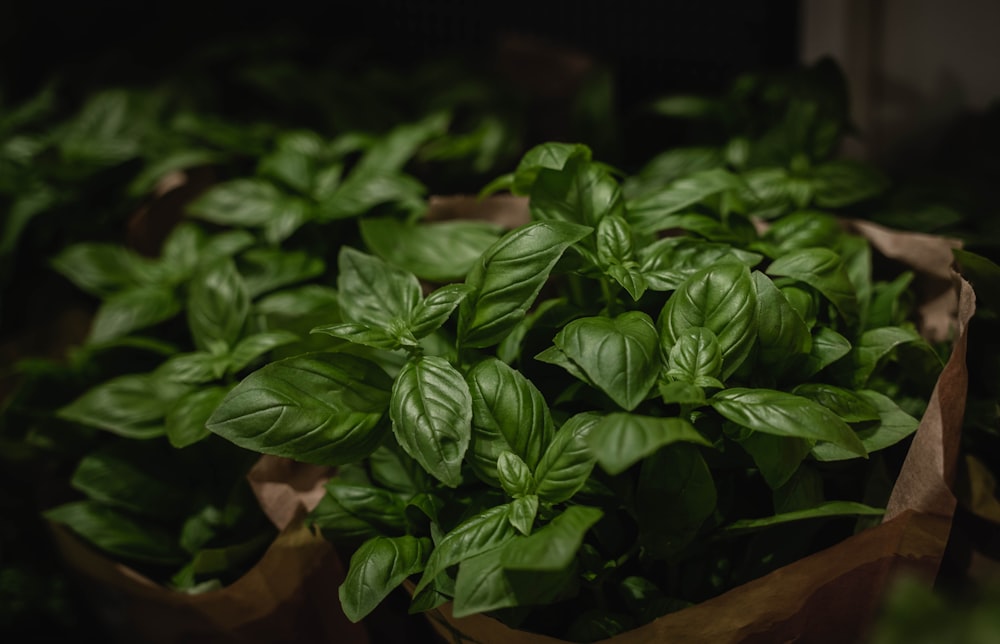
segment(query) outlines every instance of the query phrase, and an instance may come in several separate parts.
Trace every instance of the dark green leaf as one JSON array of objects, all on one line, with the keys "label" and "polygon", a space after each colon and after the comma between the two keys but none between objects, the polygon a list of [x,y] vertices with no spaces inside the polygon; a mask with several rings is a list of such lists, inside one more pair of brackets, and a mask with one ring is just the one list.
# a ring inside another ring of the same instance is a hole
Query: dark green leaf
[{"label": "dark green leaf", "polygon": [[[879,422],[875,427],[864,427],[858,430],[858,436],[869,453],[877,451],[893,445],[914,433],[919,425],[919,421],[904,411],[896,402],[882,394],[871,390],[864,390],[856,392],[878,410]],[[813,449],[813,456],[818,460],[825,461],[842,460],[854,457],[851,453],[829,443],[817,444]]]},{"label": "dark green leaf", "polygon": [[772,489],[777,489],[786,483],[796,472],[813,447],[813,442],[807,439],[774,435],[761,432],[753,432],[738,441],[751,456],[761,475]]},{"label": "dark green leaf", "polygon": [[674,380],[688,383],[701,387],[721,387],[725,386],[717,380],[722,371],[722,353],[716,336],[710,329],[699,327],[691,327],[682,333],[670,351],[666,376]]},{"label": "dark green leaf", "polygon": [[716,394],[709,401],[712,407],[725,418],[743,427],[769,434],[830,442],[849,451],[858,456],[866,456],[867,452],[858,436],[848,425],[829,409],[809,399],[780,391],[764,389],[729,388]]},{"label": "dark green leaf", "polygon": [[758,352],[757,357],[760,365],[773,371],[778,376],[789,365],[804,362],[812,349],[813,339],[806,324],[783,294],[768,277],[755,270],[752,274],[757,294],[757,309],[756,313]]},{"label": "dark green leaf", "polygon": [[128,185],[128,194],[133,197],[143,197],[153,192],[160,181],[172,173],[202,166],[216,164],[224,160],[225,156],[217,152],[203,149],[184,149],[175,151],[158,158],[151,159],[139,174]]},{"label": "dark green leaf", "polygon": [[531,534],[532,529],[539,507],[539,499],[537,495],[531,494],[516,498],[511,504],[511,509],[508,518],[511,524],[517,531],[526,536]]},{"label": "dark green leaf", "polygon": [[370,454],[384,436],[380,422],[389,404],[391,380],[378,366],[364,359],[346,354],[317,353],[289,358],[266,365],[246,378],[227,395],[208,422],[211,431],[245,448],[264,453],[293,458],[299,461],[333,465],[353,462]]},{"label": "dark green leaf", "polygon": [[694,539],[704,521],[715,511],[717,496],[713,477],[698,448],[693,445],[679,443],[657,451],[642,463],[635,500],[641,541],[652,556],[658,558],[669,558],[680,551]]},{"label": "dark green leaf", "polygon": [[876,196],[885,190],[889,184],[887,178],[873,166],[848,159],[836,159],[816,166],[809,172],[817,206],[828,208],[841,208]]},{"label": "dark green leaf", "polygon": [[846,422],[853,423],[876,420],[880,419],[879,410],[869,400],[859,393],[824,383],[804,383],[791,390],[794,394],[811,399],[823,405],[835,413]]},{"label": "dark green leaf", "polygon": [[841,335],[828,327],[819,327],[813,335],[812,348],[802,369],[803,377],[808,378],[850,353],[851,345],[849,341]]},{"label": "dark green leaf", "polygon": [[701,387],[682,381],[676,381],[674,382],[661,382],[658,387],[662,399],[665,404],[674,404],[702,406],[706,403],[705,393]]},{"label": "dark green leaf", "polygon": [[293,333],[278,330],[253,334],[240,340],[232,350],[229,356],[229,364],[228,371],[235,374],[244,369],[259,357],[276,348],[297,341],[298,337]]},{"label": "dark green leaf", "polygon": [[596,460],[587,443],[587,436],[601,419],[599,414],[589,412],[576,415],[567,420],[555,434],[535,469],[536,492],[544,500],[550,503],[560,503],[570,499],[588,480]]},{"label": "dark green leaf", "polygon": [[211,435],[206,424],[218,405],[229,391],[228,387],[217,386],[199,389],[189,393],[178,400],[176,404],[167,411],[165,421],[166,433],[171,445],[177,448],[183,448],[198,442]]},{"label": "dark green leaf", "polygon": [[241,255],[241,268],[250,296],[255,299],[260,295],[277,289],[295,284],[321,275],[325,269],[324,260],[305,252],[296,252],[273,248],[258,248],[249,250]]},{"label": "dark green leaf", "polygon": [[159,379],[150,374],[136,374],[121,376],[91,388],[87,392],[67,406],[58,410],[57,414],[64,419],[105,430],[127,438],[144,439],[164,435],[163,418],[174,402],[188,391],[187,386]]},{"label": "dark green leaf", "polygon": [[45,512],[45,518],[65,525],[91,543],[114,556],[136,561],[167,565],[177,565],[184,561],[186,556],[169,533],[154,525],[143,525],[124,514],[111,508],[92,501],[80,501],[59,506]]},{"label": "dark green leaf", "polygon": [[356,169],[332,194],[320,203],[316,212],[321,222],[325,222],[356,217],[365,213],[382,204],[392,203],[404,211],[414,213],[422,211],[426,206],[423,197],[425,187],[412,177],[402,174],[387,174],[369,175],[359,174]]},{"label": "dark green leaf", "polygon": [[798,521],[821,518],[830,518],[848,516],[879,516],[884,514],[884,509],[871,507],[860,503],[844,501],[830,501],[810,509],[794,511],[758,519],[747,519],[736,521],[724,527],[722,534],[726,536],[734,536],[763,529],[772,526]]},{"label": "dark green leaf", "polygon": [[530,469],[521,458],[512,452],[504,451],[498,459],[496,469],[501,486],[509,497],[517,499],[534,493],[535,482]]},{"label": "dark green leaf", "polygon": [[723,169],[715,168],[695,173],[675,180],[663,188],[639,199],[629,205],[627,217],[635,230],[644,233],[653,233],[663,229],[662,221],[665,216],[679,211],[720,193],[741,188],[744,184],[739,177]]},{"label": "dark green leaf", "polygon": [[725,381],[743,362],[752,348],[756,334],[756,289],[748,267],[735,263],[724,263],[696,272],[682,284],[664,306],[659,317],[661,347],[668,356],[670,351],[688,329],[699,327],[707,328],[715,334],[722,353],[723,365],[720,378]]},{"label": "dark green leaf", "polygon": [[530,191],[530,208],[533,219],[540,221],[561,221],[595,227],[605,216],[622,217],[624,213],[624,202],[619,185],[609,174],[598,166],[578,157],[568,159],[563,168],[557,170],[544,168],[539,171]]},{"label": "dark green leaf", "polygon": [[858,302],[855,288],[851,282],[840,256],[834,251],[823,248],[806,248],[792,251],[775,260],[766,270],[769,275],[789,277],[805,283],[814,288],[830,301],[847,321],[856,321],[858,314]]},{"label": "dark green leaf", "polygon": [[429,294],[413,309],[409,323],[413,335],[417,338],[422,338],[432,333],[444,324],[458,305],[473,290],[466,284],[450,284],[437,289]]},{"label": "dark green leaf", "polygon": [[819,211],[806,210],[791,213],[774,221],[764,234],[763,239],[774,245],[780,255],[795,250],[814,247],[834,248],[845,234],[841,224],[835,216]]},{"label": "dark green leaf", "polygon": [[376,257],[345,246],[340,251],[338,263],[339,268],[338,285],[342,313],[345,321],[364,324],[388,330],[408,320],[411,313],[421,301],[422,295],[419,282],[414,275],[391,265]]},{"label": "dark green leaf", "polygon": [[334,499],[341,508],[355,520],[374,526],[380,532],[391,531],[403,531],[406,526],[403,500],[397,495],[388,491],[365,485],[354,485],[334,480],[326,485],[327,494]]},{"label": "dark green leaf", "polygon": [[575,558],[587,531],[603,516],[603,512],[596,508],[576,505],[569,507],[562,513],[557,516],[546,526],[536,531],[530,536],[518,539],[515,547],[505,548],[502,557],[502,566],[508,570],[541,571],[557,571],[567,569]]},{"label": "dark green leaf", "polygon": [[591,150],[583,144],[553,143],[541,144],[533,148],[526,153],[515,170],[513,182],[511,190],[514,194],[525,195],[529,194],[541,169],[561,170],[571,158],[579,158],[585,161],[591,161]]},{"label": "dark green leaf", "polygon": [[267,180],[242,178],[219,184],[206,192],[187,207],[188,213],[195,217],[217,224],[229,226],[263,227],[282,216],[283,211],[294,201]]},{"label": "dark green leaf", "polygon": [[604,470],[613,475],[620,474],[637,462],[652,454],[662,447],[679,441],[711,446],[710,442],[703,438],[688,421],[680,418],[662,418],[623,413],[614,413],[606,416],[596,424],[586,437],[586,442]]},{"label": "dark green leaf", "polygon": [[341,606],[346,616],[353,622],[357,622],[370,613],[385,597],[408,577],[423,570],[431,548],[431,539],[410,536],[392,537],[375,537],[365,542],[352,556],[347,575],[339,590]]},{"label": "dark green leaf", "polygon": [[657,350],[658,334],[650,317],[643,312],[631,311],[612,318],[600,316],[577,319],[565,326],[554,339],[555,345],[587,375],[589,379],[624,409],[632,410],[647,397],[659,374],[661,365]]},{"label": "dark green leaf", "polygon": [[168,359],[157,368],[155,372],[158,377],[174,382],[192,384],[201,384],[220,379],[224,376],[230,364],[230,358],[223,354],[215,354],[205,351],[194,352],[177,354]]},{"label": "dark green leaf", "polygon": [[439,282],[463,279],[478,259],[500,236],[502,229],[493,223],[477,221],[452,221],[411,223],[390,217],[366,217],[359,222],[362,237],[367,247],[383,259],[412,273],[422,279]]},{"label": "dark green leaf", "polygon": [[121,245],[98,243],[80,243],[68,247],[61,251],[52,261],[52,267],[87,293],[103,297],[153,281],[152,263],[148,260]]},{"label": "dark green leaf", "polygon": [[467,375],[468,388],[472,397],[472,433],[469,462],[480,477],[489,482],[499,484],[500,480],[497,470],[498,459],[506,452],[511,452],[524,461],[529,468],[534,468],[552,439],[554,425],[544,397],[535,386],[520,373],[499,360],[487,359],[474,366]]},{"label": "dark green leaf", "polygon": [[883,327],[866,331],[862,333],[854,347],[852,356],[854,364],[854,386],[859,388],[865,386],[880,362],[892,353],[895,348],[903,344],[924,342],[922,338],[914,329],[907,327]]},{"label": "dark green leaf", "polygon": [[139,287],[120,292],[107,298],[98,310],[92,323],[88,341],[94,343],[104,342],[121,337],[133,331],[145,328],[172,318],[180,312],[181,305],[171,287]]},{"label": "dark green leaf", "polygon": [[527,313],[556,263],[567,247],[589,234],[592,229],[563,222],[536,222],[521,227],[505,235],[486,251],[470,272],[465,282],[476,290],[462,302],[459,319],[459,337],[462,347],[486,347],[500,342]]},{"label": "dark green leaf", "polygon": [[761,255],[734,248],[728,244],[708,242],[681,236],[664,238],[640,248],[638,252],[641,263],[641,271],[650,288],[661,291],[674,290],[686,280],[699,271],[726,261],[741,263],[749,267],[756,265],[762,259]]},{"label": "dark green leaf", "polygon": [[450,487],[457,487],[462,481],[461,468],[471,437],[472,403],[469,388],[459,372],[444,359],[432,356],[423,356],[406,363],[393,384],[390,408],[393,432],[402,448],[430,474]]},{"label": "dark green leaf", "polygon": [[188,323],[197,348],[205,350],[217,345],[233,347],[240,336],[250,310],[250,297],[246,284],[231,260],[224,260],[208,268],[195,278],[190,286],[188,302]]},{"label": "dark green leaf", "polygon": [[188,503],[185,481],[186,473],[178,472],[170,460],[169,449],[160,441],[141,441],[128,440],[112,442],[91,452],[81,459],[72,476],[71,485],[94,502],[123,509],[141,516],[148,516],[166,519],[176,518],[187,511]]}]

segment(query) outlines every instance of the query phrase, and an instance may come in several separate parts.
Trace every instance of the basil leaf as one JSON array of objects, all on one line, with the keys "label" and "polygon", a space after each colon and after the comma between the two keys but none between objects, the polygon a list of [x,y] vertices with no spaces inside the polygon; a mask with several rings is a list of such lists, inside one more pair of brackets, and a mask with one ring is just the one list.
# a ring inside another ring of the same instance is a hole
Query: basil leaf
[{"label": "basil leaf", "polygon": [[44,516],[51,521],[65,525],[91,543],[114,556],[134,561],[165,565],[179,565],[187,557],[167,531],[147,522],[143,524],[116,510],[92,501],[80,501],[62,505],[45,512]]},{"label": "basil leaf", "polygon": [[203,271],[190,285],[187,310],[188,324],[197,347],[204,350],[220,344],[231,348],[240,336],[249,313],[250,299],[246,284],[231,260],[224,260]]},{"label": "basil leaf", "polygon": [[232,350],[229,356],[229,373],[237,373],[245,368],[255,360],[266,353],[276,348],[295,342],[299,339],[294,333],[278,330],[253,334],[240,340]]},{"label": "basil leaf", "polygon": [[274,248],[265,249],[260,248],[247,251],[241,255],[241,267],[249,295],[253,299],[265,293],[319,276],[325,271],[325,264],[323,260],[305,252],[295,252]]},{"label": "basil leaf", "polygon": [[393,432],[402,448],[430,474],[450,487],[457,487],[462,481],[461,466],[470,441],[472,414],[472,401],[468,387],[459,372],[441,357],[424,356],[407,362],[398,375],[393,385],[390,406]]},{"label": "basil leaf", "polygon": [[365,324],[358,324],[344,323],[312,328],[311,333],[321,333],[346,340],[352,343],[372,347],[378,349],[394,350],[404,346],[413,347],[417,345],[415,338],[403,336],[399,337],[392,335],[387,331],[379,327],[372,327]]},{"label": "basil leaf", "polygon": [[824,383],[804,383],[795,387],[792,391],[795,395],[803,396],[819,403],[831,410],[848,423],[854,423],[881,419],[878,409],[859,392],[850,391],[836,386]]},{"label": "basil leaf", "polygon": [[679,443],[668,448],[659,450],[643,461],[639,475],[635,501],[640,533],[640,541],[652,557],[668,560],[689,544],[696,536],[703,522],[715,511],[717,499],[716,487],[711,472],[696,446]]},{"label": "basil leaf", "polygon": [[469,461],[477,475],[497,485],[500,481],[497,469],[498,459],[506,452],[511,452],[524,461],[530,469],[535,467],[552,438],[554,426],[546,401],[540,391],[520,373],[499,360],[487,359],[475,365],[469,372],[466,378],[472,398],[472,431]]},{"label": "basil leaf", "polygon": [[93,343],[106,342],[123,336],[133,331],[151,326],[174,317],[181,309],[181,305],[171,287],[139,287],[123,291],[110,296],[101,304],[92,323],[88,342]]},{"label": "basil leaf", "polygon": [[776,514],[782,514],[787,512],[811,508],[821,504],[825,501],[823,486],[823,477],[816,468],[805,466],[800,466],[784,485],[773,490],[773,503]]},{"label": "basil leaf", "polygon": [[241,178],[216,185],[187,206],[187,212],[194,217],[216,224],[231,226],[262,227],[280,216],[289,199],[276,187],[266,180]]},{"label": "basil leaf", "polygon": [[502,228],[489,222],[471,221],[453,221],[410,223],[391,217],[365,217],[359,223],[361,235],[367,247],[381,258],[414,274],[419,278],[431,281],[442,282],[464,278],[479,258],[501,236]]},{"label": "basil leaf", "polygon": [[734,248],[728,244],[716,243],[683,237],[666,237],[638,249],[638,254],[641,265],[641,273],[651,289],[661,291],[668,291],[676,289],[686,280],[696,273],[725,261],[731,261],[743,264],[749,267],[756,265],[762,259],[761,255]]},{"label": "basil leaf", "polygon": [[371,612],[385,597],[408,577],[423,569],[431,548],[431,539],[410,536],[395,537],[375,537],[363,543],[352,556],[345,580],[339,589],[341,606],[349,620],[356,623]]},{"label": "basil leaf", "polygon": [[378,536],[382,530],[381,526],[377,526],[351,512],[330,495],[325,494],[315,508],[306,516],[307,525],[319,527],[326,538],[333,540],[350,542]]},{"label": "basil leaf", "polygon": [[412,334],[417,338],[425,337],[441,327],[460,303],[472,290],[467,284],[451,284],[437,289],[429,294],[411,311],[410,327]]},{"label": "basil leaf", "polygon": [[631,230],[625,218],[619,214],[605,216],[597,225],[596,234],[597,256],[604,267],[614,264],[620,264],[633,259],[634,251],[634,242]]},{"label": "basil leaf", "polygon": [[627,217],[635,230],[641,233],[654,233],[663,229],[662,222],[665,216],[679,211],[720,193],[742,188],[745,183],[737,176],[720,168],[713,168],[676,179],[663,188],[638,199],[629,204]]},{"label": "basil leaf", "polygon": [[908,271],[901,274],[891,282],[879,284],[874,287],[872,300],[868,309],[865,327],[869,329],[890,326],[897,326],[903,323],[907,314],[906,299],[915,274]]},{"label": "basil leaf", "polygon": [[579,157],[571,157],[561,169],[542,168],[538,172],[530,192],[530,208],[533,219],[540,221],[558,221],[581,224],[594,228],[605,216],[620,217],[624,215],[624,202],[619,184],[603,169]]},{"label": "basil leaf", "polygon": [[817,247],[831,248],[835,247],[844,234],[842,226],[835,216],[819,211],[808,210],[791,213],[774,221],[764,234],[763,239],[774,246],[779,256],[794,250]]},{"label": "basil leaf", "polygon": [[769,434],[825,441],[845,449],[858,456],[866,457],[867,451],[856,433],[842,420],[827,408],[809,399],[780,391],[764,389],[730,388],[715,394],[708,403],[725,418],[743,427]]},{"label": "basil leaf", "polygon": [[500,454],[497,464],[497,473],[501,486],[507,495],[516,499],[532,494],[535,486],[535,481],[527,464],[513,452],[507,451]]},{"label": "basil leaf", "polygon": [[705,327],[715,334],[722,353],[723,364],[720,379],[724,381],[740,366],[749,354],[756,336],[756,290],[748,267],[735,263],[724,263],[696,272],[684,282],[662,308],[659,319],[661,348],[667,355],[683,334],[692,328]]},{"label": "basil leaf", "polygon": [[858,301],[855,287],[851,282],[840,255],[831,250],[823,248],[807,248],[792,251],[773,261],[766,271],[769,275],[789,277],[805,283],[814,288],[830,301],[845,320],[852,323],[858,319]]},{"label": "basil leaf", "polygon": [[582,369],[579,365],[572,361],[566,353],[556,346],[552,346],[536,355],[534,359],[544,363],[550,364],[561,367],[576,378],[594,388],[599,388]]},{"label": "basil leaf", "polygon": [[657,352],[658,334],[650,317],[643,312],[631,311],[612,318],[600,316],[577,319],[566,325],[553,339],[557,347],[585,373],[590,381],[607,394],[623,409],[631,410],[644,400],[655,383],[661,368],[660,360]]},{"label": "basil leaf", "polygon": [[174,402],[188,391],[188,386],[159,379],[150,374],[134,374],[121,376],[91,388],[79,398],[57,411],[57,416],[70,421],[105,430],[126,438],[141,439],[153,438],[164,434],[163,418]]},{"label": "basil leaf", "polygon": [[755,270],[752,274],[757,295],[757,305],[756,316],[758,351],[757,358],[760,364],[771,370],[776,376],[781,374],[788,366],[803,363],[812,349],[813,339],[806,324],[783,294],[768,277]]},{"label": "basil leaf", "polygon": [[722,369],[722,353],[716,336],[710,329],[699,327],[693,327],[684,331],[670,350],[666,376],[675,380],[686,382],[701,387],[725,387],[718,379]]},{"label": "basil leaf", "polygon": [[746,436],[738,441],[750,455],[765,481],[772,490],[779,488],[785,484],[796,472],[813,447],[813,441],[787,436],[780,436],[759,432],[751,432]]},{"label": "basil leaf", "polygon": [[522,158],[515,170],[511,192],[518,195],[528,195],[532,188],[540,171],[544,169],[561,170],[570,159],[577,158],[590,162],[592,154],[590,150],[586,145],[551,142],[539,145],[529,150]]},{"label": "basil leaf", "polygon": [[850,353],[851,345],[849,341],[841,335],[828,327],[819,327],[813,336],[811,351],[802,368],[802,378],[808,378]]},{"label": "basil leaf", "polygon": [[661,398],[665,404],[670,404],[693,405],[697,407],[703,406],[706,402],[705,394],[702,388],[686,382],[680,381],[672,382],[661,382],[658,387]]},{"label": "basil leaf", "polygon": [[589,433],[602,418],[599,414],[587,412],[572,417],[563,424],[554,436],[541,458],[535,470],[536,492],[540,498],[550,503],[559,503],[569,500],[588,480],[596,459],[589,447],[586,439]]},{"label": "basil leaf", "polygon": [[422,295],[420,285],[415,276],[403,270],[390,265],[378,258],[345,246],[340,250],[338,262],[339,273],[338,286],[342,314],[345,321],[388,330],[408,319],[411,313],[421,301]]},{"label": "basil leaf", "polygon": [[820,518],[831,518],[847,516],[880,516],[884,514],[884,509],[871,507],[860,503],[845,501],[830,501],[809,509],[794,511],[757,519],[745,519],[736,521],[724,527],[721,534],[725,536],[734,536],[792,522]]},{"label": "basil leaf", "polygon": [[531,494],[516,498],[511,504],[510,512],[508,516],[509,522],[517,531],[526,536],[531,534],[532,529],[539,507],[539,499],[537,495]]},{"label": "basil leaf", "polygon": [[597,423],[587,435],[586,442],[604,470],[613,475],[620,474],[637,462],[655,452],[661,447],[680,441],[710,446],[712,444],[700,435],[689,421],[679,418],[662,418],[623,413],[614,413],[606,416]]},{"label": "basil leaf", "polygon": [[897,347],[903,344],[923,342],[923,338],[912,328],[904,327],[884,327],[865,331],[858,339],[853,349],[852,357],[854,364],[853,382],[855,387],[864,387],[879,364],[884,359]]},{"label": "basil leaf", "polygon": [[876,196],[884,191],[888,185],[888,180],[877,169],[870,165],[846,159],[835,159],[818,165],[811,169],[810,174],[816,205],[825,208],[841,208]]},{"label": "basil leaf", "polygon": [[592,229],[564,222],[535,222],[521,227],[505,235],[486,251],[467,276],[466,283],[476,290],[462,302],[459,316],[458,333],[461,346],[477,348],[487,347],[500,342],[527,313],[555,265],[567,247],[588,235]]},{"label": "basil leaf", "polygon": [[404,512],[404,503],[398,495],[388,491],[365,485],[355,485],[336,480],[326,483],[326,492],[345,512],[358,521],[376,527],[380,532],[405,530],[407,521]]},{"label": "basil leaf", "polygon": [[509,520],[511,508],[510,503],[490,508],[466,520],[445,535],[438,543],[429,557],[422,577],[415,588],[415,594],[418,594],[449,567],[462,561],[499,547],[514,537],[514,530]]},{"label": "basil leaf", "polygon": [[120,245],[101,243],[79,243],[65,248],[52,261],[52,267],[82,290],[100,297],[105,297],[117,292],[152,282],[151,262],[128,249]]},{"label": "basil leaf", "polygon": [[[856,432],[869,453],[884,449],[895,444],[914,433],[919,426],[919,421],[904,411],[893,400],[878,392],[869,390],[863,390],[856,393],[866,400],[878,411],[879,423],[873,427],[863,427]],[[816,459],[822,461],[832,461],[852,458],[853,454],[830,443],[824,443],[814,446],[812,453]]]},{"label": "basil leaf", "polygon": [[502,565],[507,570],[542,571],[557,571],[566,569],[573,562],[587,532],[604,515],[601,510],[591,507],[575,505],[569,507],[562,513],[557,516],[546,526],[536,531],[530,536],[517,539],[515,547],[504,548],[502,556]]},{"label": "basil leaf", "polygon": [[166,434],[172,446],[176,448],[183,448],[199,442],[211,434],[206,425],[218,405],[228,392],[230,388],[218,386],[202,388],[189,393],[181,398],[166,412],[165,423]]},{"label": "basil leaf", "polygon": [[164,362],[156,369],[155,373],[158,377],[178,383],[201,384],[220,379],[225,374],[230,362],[229,357],[225,355],[219,355],[206,351],[197,351],[175,355]]},{"label": "basil leaf", "polygon": [[380,423],[389,404],[391,380],[377,365],[362,358],[346,354],[316,353],[284,359],[267,365],[249,375],[228,394],[209,420],[208,426],[211,431],[242,447],[263,453],[289,457],[299,461],[331,465],[350,463],[371,454],[384,436]]},{"label": "basil leaf", "polygon": [[425,187],[413,177],[403,174],[381,174],[363,173],[355,169],[337,188],[334,192],[320,201],[316,213],[317,218],[324,223],[342,219],[357,217],[383,204],[393,203],[400,210],[415,214],[426,207],[423,197]]}]

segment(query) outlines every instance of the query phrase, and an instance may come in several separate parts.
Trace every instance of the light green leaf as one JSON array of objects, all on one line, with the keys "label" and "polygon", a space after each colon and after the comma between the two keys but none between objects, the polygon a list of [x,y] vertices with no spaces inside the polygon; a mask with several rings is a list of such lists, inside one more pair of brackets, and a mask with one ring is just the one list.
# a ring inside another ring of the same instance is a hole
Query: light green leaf
[{"label": "light green leaf", "polygon": [[363,324],[388,330],[409,319],[411,313],[421,301],[422,295],[420,285],[415,276],[376,257],[345,246],[340,250],[338,262],[339,272],[338,281],[341,309],[345,321]]},{"label": "light green leaf", "polygon": [[670,351],[666,376],[674,380],[686,382],[699,387],[721,387],[725,386],[717,379],[721,372],[723,363],[721,349],[716,336],[710,329],[699,327],[691,327],[682,333]]}]

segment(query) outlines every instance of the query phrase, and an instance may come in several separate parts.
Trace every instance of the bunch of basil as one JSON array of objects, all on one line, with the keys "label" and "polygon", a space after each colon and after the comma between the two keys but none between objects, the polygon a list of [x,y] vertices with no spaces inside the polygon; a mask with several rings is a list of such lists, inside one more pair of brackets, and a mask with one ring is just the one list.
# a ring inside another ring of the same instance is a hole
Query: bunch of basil
[{"label": "bunch of basil", "polygon": [[[337,542],[356,548],[340,597],[348,617],[360,620],[405,580],[412,578],[414,612],[452,601],[455,616],[488,612],[514,625],[579,640],[599,639],[725,591],[879,520],[901,454],[943,363],[910,323],[909,272],[897,271],[885,282],[872,277],[873,254],[865,239],[847,234],[832,213],[776,207],[738,173],[715,167],[627,193],[610,168],[594,161],[583,145],[546,144],[527,152],[515,172],[491,184],[530,198],[531,222],[504,234],[471,261],[456,240],[455,252],[423,252],[419,245],[449,237],[448,223],[362,222],[373,255],[348,246],[339,252],[337,283],[338,313],[313,330],[339,342],[326,350],[279,359],[250,374],[226,395],[207,423],[210,431],[248,449],[339,467],[311,520]],[[766,232],[757,231],[760,216],[772,218]]]}]

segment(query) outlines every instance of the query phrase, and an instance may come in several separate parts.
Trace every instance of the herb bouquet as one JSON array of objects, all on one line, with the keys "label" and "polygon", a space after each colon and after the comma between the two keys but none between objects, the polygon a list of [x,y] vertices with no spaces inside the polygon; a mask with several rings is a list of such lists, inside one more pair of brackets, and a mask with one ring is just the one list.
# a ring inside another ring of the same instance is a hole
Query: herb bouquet
[{"label": "herb bouquet", "polygon": [[[313,330],[339,340],[330,349],[277,360],[250,374],[226,395],[207,423],[212,432],[252,450],[338,468],[310,521],[353,554],[339,597],[348,618],[359,621],[402,584],[412,595],[411,611],[428,611],[440,633],[456,641],[496,642],[574,640],[648,641],[675,637],[690,641],[742,641],[755,635],[847,641],[863,630],[888,571],[904,561],[935,568],[947,537],[953,501],[948,486],[964,398],[964,325],[971,313],[971,291],[965,285],[951,353],[918,334],[914,280],[943,279],[954,313],[957,278],[950,270],[950,246],[941,239],[899,237],[869,225],[851,227],[826,212],[767,209],[739,175],[717,168],[683,176],[656,190],[627,196],[612,170],[594,161],[584,145],[547,144],[529,151],[513,174],[493,184],[528,197],[530,218],[469,261],[458,238],[430,253],[422,245],[449,237],[442,222],[362,221],[367,250],[345,246],[338,255],[338,314]],[[919,263],[905,266],[915,243]],[[767,226],[753,215],[768,212]]]}]

